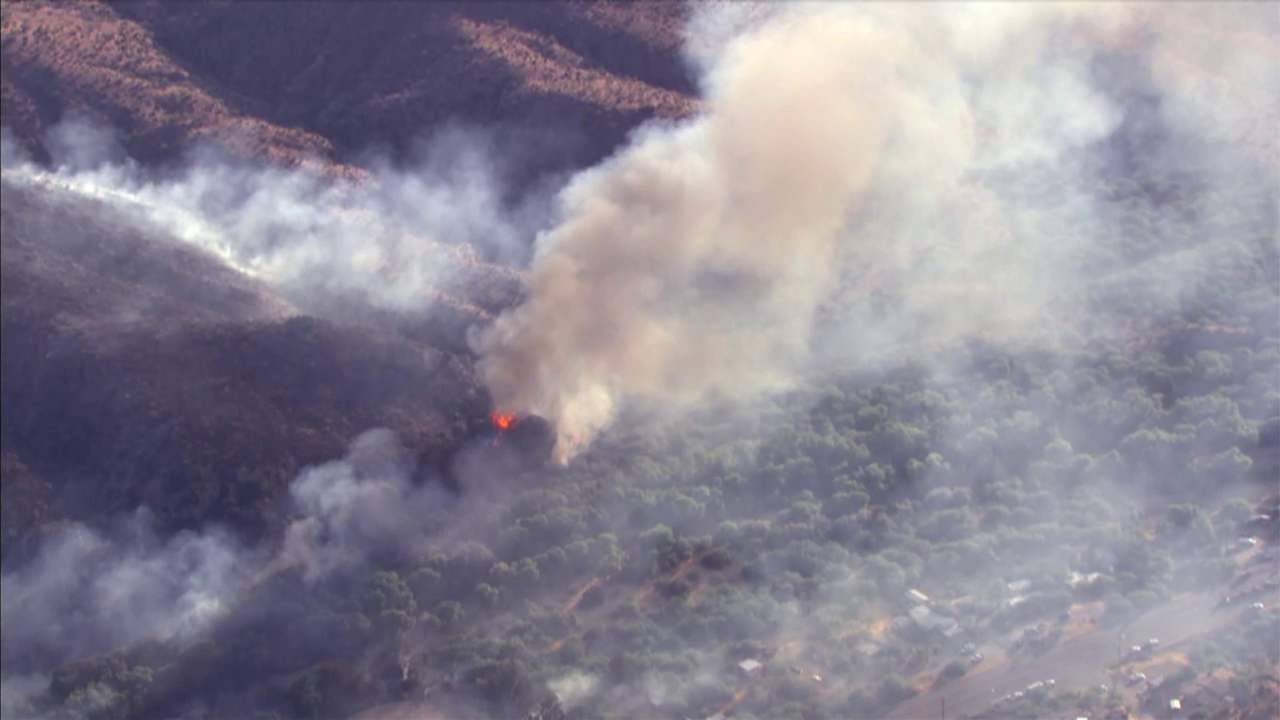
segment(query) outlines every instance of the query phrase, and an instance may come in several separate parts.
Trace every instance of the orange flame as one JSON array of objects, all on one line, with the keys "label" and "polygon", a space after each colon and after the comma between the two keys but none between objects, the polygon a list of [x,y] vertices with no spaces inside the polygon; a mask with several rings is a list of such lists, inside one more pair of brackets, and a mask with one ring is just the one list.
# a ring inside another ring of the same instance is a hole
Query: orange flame
[{"label": "orange flame", "polygon": [[516,422],[516,416],[513,414],[506,414],[495,410],[491,414],[491,420],[499,429],[504,430],[511,428]]}]

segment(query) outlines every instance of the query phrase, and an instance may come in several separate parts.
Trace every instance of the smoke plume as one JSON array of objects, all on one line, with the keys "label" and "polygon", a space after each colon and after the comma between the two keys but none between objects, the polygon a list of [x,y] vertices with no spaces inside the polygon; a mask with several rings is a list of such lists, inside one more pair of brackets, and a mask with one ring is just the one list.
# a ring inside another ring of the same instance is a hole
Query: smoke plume
[{"label": "smoke plume", "polygon": [[[453,497],[436,483],[413,484],[414,463],[391,431],[375,428],[354,439],[345,458],[303,470],[288,488],[295,514],[281,543],[248,547],[218,527],[183,532],[166,539],[153,532],[151,512],[144,507],[102,530],[73,522],[51,529],[37,543],[31,560],[3,575],[0,617],[3,629],[0,651],[5,669],[0,705],[22,717],[26,704],[44,702],[51,670],[97,655],[134,648],[149,641],[177,644],[196,642],[227,633],[227,626],[270,605],[290,602],[288,597],[273,597],[272,580],[295,569],[307,585],[357,576],[391,557],[456,545],[461,539],[495,532],[485,507]],[[580,696],[591,690],[586,680],[569,678],[562,691]]]},{"label": "smoke plume", "polygon": [[347,456],[340,460],[304,470],[290,486],[290,494],[300,516],[289,526],[278,562],[279,567],[300,566],[307,581],[312,582],[336,570],[347,569],[357,564],[378,548],[394,547],[411,542],[421,531],[419,525],[427,514],[432,497],[429,491],[414,488],[410,481],[413,468],[411,459],[390,430],[376,429],[365,432],[353,442]]},{"label": "smoke plume", "polygon": [[34,560],[17,571],[4,574],[2,607],[5,666],[10,667],[41,658],[63,662],[147,640],[186,640],[201,632],[223,613],[247,583],[244,551],[234,539],[222,532],[180,533],[164,542],[152,532],[149,511],[138,510],[113,538],[79,523],[72,523],[46,536]]},{"label": "smoke plume", "polygon": [[[1241,181],[1222,170],[1243,160],[1260,179],[1275,169],[1275,140],[1262,122],[1276,114],[1276,48],[1264,7],[1043,4],[941,5],[868,3],[775,6],[748,11],[721,5],[699,5],[691,29],[707,31],[688,50],[691,64],[704,69],[704,113],[688,123],[643,126],[617,156],[575,178],[560,194],[561,222],[538,238],[525,302],[473,337],[484,381],[500,411],[541,415],[558,427],[557,455],[563,462],[610,423],[627,399],[648,398],[677,408],[717,391],[739,396],[787,385],[819,357],[857,363],[899,343],[978,337],[1025,340],[1034,331],[1057,343],[1106,323],[1085,324],[1076,298],[1091,284],[1124,279],[1089,277],[1090,262],[1142,207],[1103,202],[1107,172],[1126,160],[1123,149],[1107,144],[1120,135],[1164,134],[1156,177],[1190,173],[1227,193]],[[1188,253],[1185,266],[1157,269],[1168,277],[1155,304],[1175,311],[1204,256]],[[1137,94],[1159,99],[1153,118],[1119,100]],[[1183,220],[1177,232],[1202,230],[1199,220]]]}]

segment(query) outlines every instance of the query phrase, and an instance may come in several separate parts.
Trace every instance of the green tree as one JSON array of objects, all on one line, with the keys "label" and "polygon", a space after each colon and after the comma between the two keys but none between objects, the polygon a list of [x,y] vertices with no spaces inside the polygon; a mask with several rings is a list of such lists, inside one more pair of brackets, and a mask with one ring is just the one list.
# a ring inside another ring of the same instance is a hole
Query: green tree
[{"label": "green tree", "polygon": [[465,617],[465,612],[462,605],[456,601],[445,601],[438,604],[433,615],[439,618],[442,623],[449,626],[455,625]]},{"label": "green tree", "polygon": [[500,592],[490,584],[482,583],[475,587],[475,594],[485,606],[491,609],[498,605]]},{"label": "green tree", "polygon": [[1250,518],[1253,514],[1253,508],[1250,502],[1242,498],[1237,497],[1230,500],[1223,505],[1219,510],[1217,515],[1220,521],[1227,523],[1232,526],[1236,525]]},{"label": "green tree", "polygon": [[968,670],[968,665],[965,661],[958,659],[954,659],[946,664],[939,673],[935,682],[935,685],[939,686],[958,678],[966,674]]},{"label": "green tree", "polygon": [[918,691],[911,683],[899,676],[891,675],[884,678],[877,687],[875,695],[876,700],[880,707],[886,709],[904,701],[916,695]]}]

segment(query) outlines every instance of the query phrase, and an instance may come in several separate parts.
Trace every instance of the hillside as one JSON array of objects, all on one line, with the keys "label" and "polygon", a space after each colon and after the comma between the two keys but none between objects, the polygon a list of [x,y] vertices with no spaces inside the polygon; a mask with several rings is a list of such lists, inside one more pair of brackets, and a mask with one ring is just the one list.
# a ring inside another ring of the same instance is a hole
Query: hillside
[{"label": "hillside", "polygon": [[1267,129],[1280,113],[1280,25],[1250,5],[1151,12],[1136,4],[931,9],[875,3],[788,8],[686,2],[4,2],[0,53],[5,157],[0,187],[0,546],[3,581],[0,704],[5,720],[588,720],[862,720],[947,712],[971,718],[1161,718],[1177,699],[1192,718],[1264,718],[1280,711],[1280,145]]},{"label": "hillside", "polygon": [[[434,350],[430,336],[412,340],[364,320],[363,327],[306,317],[271,290],[111,205],[69,193],[6,182],[3,187],[3,350],[5,458],[41,478],[46,493],[28,500],[6,480],[5,553],[39,515],[27,510],[31,502],[65,517],[86,518],[149,504],[170,530],[222,519],[261,535],[272,521],[271,501],[302,467],[340,454],[352,434],[374,424],[394,427],[426,452],[449,447],[455,441],[459,419],[485,412],[463,400],[457,389],[469,382],[447,343]],[[465,323],[481,317],[459,307]],[[436,338],[454,336],[436,325]]]},{"label": "hillside", "polygon": [[357,162],[368,149],[387,148],[400,154],[437,126],[459,122],[498,126],[504,155],[519,157],[519,170],[526,175],[585,166],[608,154],[637,123],[652,117],[683,117],[694,110],[693,85],[678,55],[682,3],[517,3],[381,2],[365,8],[342,2],[309,3],[306,8],[286,3],[207,3],[179,6],[149,2],[91,2],[68,4],[40,1],[3,3],[3,112],[6,125],[38,152],[41,135],[69,112],[87,112],[106,119],[121,132],[129,154],[148,161],[168,160],[194,141],[212,139],[241,153],[294,163],[309,155],[340,163]]},{"label": "hillside", "polygon": [[[237,157],[289,164],[317,156],[341,175],[359,177],[362,152],[383,147],[401,153],[436,127],[454,122],[508,126],[506,155],[528,155],[511,167],[529,176],[586,165],[613,148],[633,125],[651,116],[677,117],[692,110],[691,85],[677,57],[681,5],[624,7],[543,4],[383,3],[359,10],[348,3],[286,4],[171,6],[155,3],[6,2],[3,6],[3,123],[41,159],[46,131],[72,113],[108,120],[129,155],[146,163],[169,162],[196,143],[212,142]],[[461,264],[448,288],[422,290],[436,309],[428,327],[419,320],[318,299],[311,311],[366,328],[328,329],[327,321],[287,321],[300,311],[205,258],[130,234],[147,231],[128,226],[104,238],[100,232],[102,207],[76,207],[82,201],[5,184],[5,314],[6,460],[34,472],[59,500],[31,499],[70,517],[84,517],[87,509],[183,505],[174,527],[220,518],[216,496],[195,503],[161,499],[185,482],[155,454],[189,432],[205,437],[210,457],[180,461],[213,464],[234,456],[245,468],[249,509],[236,522],[263,531],[265,503],[300,467],[339,454],[351,434],[366,426],[389,425],[420,439],[429,455],[451,445],[449,429],[480,420],[488,410],[442,401],[428,369],[408,367],[421,398],[376,399],[359,391],[345,404],[280,394],[270,373],[309,358],[330,358],[337,347],[378,343],[371,332],[411,337],[397,352],[413,355],[443,343],[446,353],[457,352],[463,329],[513,302],[510,271],[441,247]],[[314,380],[291,379],[300,388],[314,381],[342,387],[353,373],[391,373],[369,356],[315,370]],[[98,426],[69,428],[69,407],[90,407],[106,427],[126,429],[142,445],[125,451]],[[116,484],[141,472],[171,477],[120,493]],[[101,437],[116,459],[81,446],[84,437]],[[181,408],[208,402],[224,407],[191,418]],[[52,403],[48,388],[67,384],[67,372],[81,378]],[[20,519],[5,531],[6,541],[21,535],[30,523]],[[26,501],[18,501],[6,517],[28,518]],[[177,387],[202,387],[194,398],[176,399]],[[91,477],[68,484],[56,479],[91,469]],[[147,423],[171,424],[163,434]],[[81,492],[85,482],[104,495]],[[288,42],[268,42],[285,30]],[[456,377],[438,387],[459,388]]]}]

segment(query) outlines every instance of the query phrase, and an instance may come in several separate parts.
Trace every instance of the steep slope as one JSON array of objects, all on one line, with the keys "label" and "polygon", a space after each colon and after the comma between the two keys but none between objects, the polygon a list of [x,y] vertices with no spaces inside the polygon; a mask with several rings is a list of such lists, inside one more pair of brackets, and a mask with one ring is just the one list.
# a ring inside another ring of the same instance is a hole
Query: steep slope
[{"label": "steep slope", "polygon": [[220,140],[228,148],[247,142],[239,148],[244,153],[290,162],[306,155],[325,155],[331,152],[329,141],[309,132],[276,126],[244,114],[234,103],[219,97],[159,47],[144,28],[121,17],[104,3],[3,3],[3,108],[6,125],[39,153],[39,135],[70,111],[104,118],[120,131],[127,152],[143,160],[160,160],[181,151],[183,143],[201,139]]},{"label": "steep slope", "polygon": [[405,151],[413,141],[443,124],[460,121],[500,128],[505,151],[520,151],[517,172],[563,169],[590,163],[608,153],[636,123],[651,117],[680,117],[693,111],[692,86],[678,54],[680,20],[685,10],[681,3],[375,3],[75,3],[4,3],[3,41],[5,123],[32,146],[38,146],[40,133],[73,109],[105,116],[122,132],[131,155],[152,161],[170,157],[192,140],[209,138],[290,163],[308,155],[349,161],[371,147]]},{"label": "steep slope", "polygon": [[[3,228],[3,441],[5,465],[5,550],[37,522],[58,517],[85,518],[150,504],[169,529],[221,519],[257,534],[267,530],[274,498],[302,466],[338,456],[353,435],[371,426],[391,426],[419,451],[449,447],[469,416],[481,417],[485,409],[466,397],[467,369],[448,352],[431,349],[432,340],[448,335],[429,322],[418,321],[417,340],[410,340],[394,322],[352,326],[306,317],[262,285],[105,202],[49,188],[27,187],[5,181],[0,222]],[[475,310],[443,304],[458,324],[476,320]]]}]

